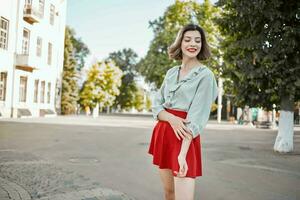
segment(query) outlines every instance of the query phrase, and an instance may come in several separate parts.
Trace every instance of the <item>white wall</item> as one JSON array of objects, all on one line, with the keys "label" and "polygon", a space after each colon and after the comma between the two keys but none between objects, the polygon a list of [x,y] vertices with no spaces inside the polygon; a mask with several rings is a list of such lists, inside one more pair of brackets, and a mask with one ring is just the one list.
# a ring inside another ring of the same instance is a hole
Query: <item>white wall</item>
[{"label": "white wall", "polygon": [[[0,111],[7,110],[9,113],[11,109],[11,104],[13,104],[15,116],[18,108],[28,108],[34,116],[39,116],[39,109],[50,109],[55,111],[55,101],[56,81],[61,78],[63,66],[64,42],[64,33],[66,18],[66,0],[45,0],[44,11],[44,16],[38,23],[30,24],[23,20],[23,9],[25,4],[25,0],[0,0],[0,15],[10,20],[9,45],[9,50],[5,52],[0,50],[0,71],[8,71],[7,91],[6,100],[5,102],[0,102]],[[38,68],[32,72],[16,69],[14,73],[14,82],[13,79],[13,67],[16,63],[17,59],[16,55],[22,53],[22,47],[23,33],[24,27],[30,31],[29,56],[29,64]],[[19,102],[19,92],[20,76],[27,76],[27,92],[26,103]],[[37,37],[42,37],[42,53],[41,57],[36,56]],[[38,103],[34,103],[34,83],[37,78],[39,80]],[[54,4],[56,13],[54,21],[54,25],[50,25],[50,4]],[[45,99],[44,103],[40,103],[41,81],[45,81]],[[50,66],[47,62],[48,55],[48,42],[52,43],[52,61]],[[47,91],[49,81],[51,84],[51,95],[50,103],[47,103]],[[33,4],[38,3],[38,0],[33,0]]]},{"label": "white wall", "polygon": [[0,111],[4,117],[10,117],[11,109],[12,95],[13,75],[14,55],[16,43],[16,40],[14,39],[16,35],[16,19],[17,5],[17,1],[4,0],[0,0],[0,17],[2,17],[8,20],[9,22],[8,41],[7,48],[6,50],[0,49],[0,72],[7,72],[6,92],[5,101],[0,101]]}]

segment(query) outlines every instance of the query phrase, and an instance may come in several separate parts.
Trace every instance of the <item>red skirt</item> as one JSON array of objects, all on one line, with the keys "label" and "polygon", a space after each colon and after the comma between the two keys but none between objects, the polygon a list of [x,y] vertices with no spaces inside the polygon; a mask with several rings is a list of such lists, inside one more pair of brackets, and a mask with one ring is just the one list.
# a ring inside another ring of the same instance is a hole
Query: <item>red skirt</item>
[{"label": "red skirt", "polygon": [[[153,130],[151,141],[149,148],[148,153],[153,155],[153,164],[159,166],[160,169],[168,169],[172,170],[174,176],[176,176],[175,171],[179,172],[179,166],[177,158],[180,152],[182,140],[178,140],[172,128],[168,122],[162,121],[158,121],[156,125]],[[188,150],[186,158],[188,169],[186,177],[196,178],[198,176],[202,176],[201,146],[200,139],[200,135],[199,135],[193,139]],[[188,112],[169,109],[166,109],[166,111],[173,114],[177,116],[185,119]]]}]

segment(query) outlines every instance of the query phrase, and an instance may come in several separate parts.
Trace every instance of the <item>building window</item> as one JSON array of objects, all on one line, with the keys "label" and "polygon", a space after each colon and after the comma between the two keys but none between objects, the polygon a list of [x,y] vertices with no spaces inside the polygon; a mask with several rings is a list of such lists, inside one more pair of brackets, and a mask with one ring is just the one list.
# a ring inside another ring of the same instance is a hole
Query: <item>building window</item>
[{"label": "building window", "polygon": [[19,101],[22,102],[26,102],[27,85],[27,77],[21,76],[20,79],[19,94]]},{"label": "building window", "polygon": [[50,43],[48,43],[48,60],[47,61],[48,65],[51,65],[52,57],[52,44]]},{"label": "building window", "polygon": [[45,16],[44,15],[44,0],[39,0],[39,12],[41,17]]},{"label": "building window", "polygon": [[9,25],[9,21],[1,17],[0,26],[0,47],[1,49],[5,49],[6,51],[8,44],[8,35]]},{"label": "building window", "polygon": [[51,95],[50,97],[51,93],[51,84],[49,81],[48,85],[47,96],[47,103],[50,103],[50,99]]},{"label": "building window", "polygon": [[29,53],[29,46],[30,36],[30,32],[29,30],[24,28],[23,33],[22,49],[22,54],[28,55]]},{"label": "building window", "polygon": [[37,44],[36,55],[39,57],[41,57],[42,51],[42,38],[38,37],[37,38]]},{"label": "building window", "polygon": [[41,88],[40,99],[40,103],[44,103],[45,89],[45,81],[42,81],[41,84]]},{"label": "building window", "polygon": [[53,25],[54,25],[55,10],[55,6],[51,4],[50,7],[50,24]]},{"label": "building window", "polygon": [[35,80],[34,89],[34,102],[37,103],[38,101],[38,92],[39,80]]},{"label": "building window", "polygon": [[5,101],[6,93],[7,76],[7,72],[1,72],[0,79],[0,101]]}]

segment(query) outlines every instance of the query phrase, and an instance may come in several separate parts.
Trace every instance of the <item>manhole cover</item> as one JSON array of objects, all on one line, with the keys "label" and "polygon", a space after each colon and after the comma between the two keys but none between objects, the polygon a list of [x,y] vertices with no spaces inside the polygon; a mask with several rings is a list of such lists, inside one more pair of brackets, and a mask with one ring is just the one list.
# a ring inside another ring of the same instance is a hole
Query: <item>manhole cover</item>
[{"label": "manhole cover", "polygon": [[239,149],[244,150],[252,150],[250,147],[240,146],[239,145]]}]

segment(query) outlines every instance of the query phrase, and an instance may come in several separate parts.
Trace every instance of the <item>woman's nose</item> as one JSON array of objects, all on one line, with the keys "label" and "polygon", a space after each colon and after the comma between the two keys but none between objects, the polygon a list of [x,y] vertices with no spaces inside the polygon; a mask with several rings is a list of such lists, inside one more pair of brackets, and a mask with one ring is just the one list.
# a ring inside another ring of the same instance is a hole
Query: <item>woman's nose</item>
[{"label": "woman's nose", "polygon": [[192,46],[196,46],[196,42],[192,40],[191,41],[190,45]]}]

